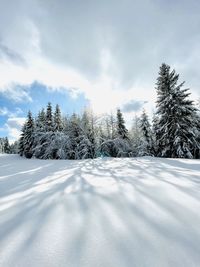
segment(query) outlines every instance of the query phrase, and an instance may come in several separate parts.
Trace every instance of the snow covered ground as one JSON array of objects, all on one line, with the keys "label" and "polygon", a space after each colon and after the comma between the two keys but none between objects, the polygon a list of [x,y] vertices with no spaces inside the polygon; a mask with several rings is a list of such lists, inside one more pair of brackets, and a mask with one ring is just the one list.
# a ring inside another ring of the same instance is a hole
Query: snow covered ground
[{"label": "snow covered ground", "polygon": [[189,267],[200,267],[200,160],[180,160],[149,158],[102,159],[74,161],[29,160],[20,158],[16,155],[0,155],[0,267],[166,267]]}]

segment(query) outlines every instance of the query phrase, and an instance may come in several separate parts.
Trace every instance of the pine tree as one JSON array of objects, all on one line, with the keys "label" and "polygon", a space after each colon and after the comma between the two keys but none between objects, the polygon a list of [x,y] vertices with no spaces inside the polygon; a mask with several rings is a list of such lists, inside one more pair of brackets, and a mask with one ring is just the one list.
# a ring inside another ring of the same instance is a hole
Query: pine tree
[{"label": "pine tree", "polygon": [[119,137],[123,139],[129,139],[128,135],[128,131],[125,126],[125,122],[121,111],[120,110],[119,108],[117,111],[117,132]]},{"label": "pine tree", "polygon": [[27,118],[26,125],[24,133],[23,140],[24,154],[26,158],[31,158],[33,156],[33,152],[34,136],[34,121],[31,113],[29,110]]},{"label": "pine tree", "polygon": [[18,154],[18,149],[19,143],[20,142],[16,141],[14,143],[10,145],[10,153],[13,154]]},{"label": "pine tree", "polygon": [[51,103],[49,102],[47,106],[46,115],[46,130],[47,132],[52,131],[54,130],[53,123],[52,107]]},{"label": "pine tree", "polygon": [[23,126],[21,131],[21,135],[19,140],[19,144],[18,151],[19,155],[22,156],[24,155],[24,137],[26,129],[26,121]]},{"label": "pine tree", "polygon": [[4,145],[3,138],[0,138],[0,153],[4,153],[4,146],[3,143]]},{"label": "pine tree", "polygon": [[46,115],[44,109],[40,110],[42,111],[39,111],[38,115],[35,120],[34,135],[33,153],[33,155],[37,158],[43,158],[44,153],[47,146],[48,141],[47,140],[47,134],[46,129],[47,131],[46,124]]},{"label": "pine tree", "polygon": [[119,108],[117,111],[117,116],[116,123],[112,116],[111,115],[110,120],[108,119],[105,120],[104,140],[100,144],[99,150],[102,156],[103,155],[113,157],[127,157],[132,156],[132,146],[128,136],[128,131],[125,126],[125,122],[123,118],[123,116],[120,110]]},{"label": "pine tree", "polygon": [[195,139],[195,124],[194,120],[196,116],[196,109],[192,101],[188,98],[190,94],[187,89],[181,89],[185,82],[178,84],[179,75],[174,70],[170,72],[170,66],[163,64],[160,68],[159,76],[157,80],[156,86],[157,92],[157,113],[158,118],[156,127],[156,140],[158,148],[158,156],[177,158],[175,157],[191,158],[195,157],[194,156],[193,152],[195,147],[199,147]]},{"label": "pine tree", "polygon": [[4,153],[4,138],[0,138],[0,153]]},{"label": "pine tree", "polygon": [[153,144],[152,137],[152,133],[151,126],[149,122],[148,116],[145,111],[144,109],[143,112],[141,116],[140,123],[140,127],[142,135],[142,140],[140,148],[140,155],[152,155],[152,142]]},{"label": "pine tree", "polygon": [[57,104],[55,109],[54,116],[54,131],[56,131],[61,132],[63,129],[62,119],[61,114],[60,108],[58,104]]},{"label": "pine tree", "polygon": [[95,144],[96,146],[95,138],[94,119],[93,114],[87,110],[85,110],[82,116],[80,123],[81,127],[80,138],[79,149],[79,153],[81,158],[94,158],[95,156]]},{"label": "pine tree", "polygon": [[7,137],[5,137],[4,144],[4,153],[5,153],[9,154],[10,152],[10,145]]},{"label": "pine tree", "polygon": [[82,130],[80,124],[80,118],[76,115],[78,114],[73,113],[69,121],[68,126],[67,133],[69,137],[70,142],[69,144],[68,142],[66,154],[67,152],[67,158],[72,159],[80,159],[79,152],[80,154],[80,137],[82,133]]},{"label": "pine tree", "polygon": [[160,151],[158,146],[157,139],[156,139],[159,128],[159,118],[157,114],[155,113],[153,114],[152,125],[152,147],[153,153],[156,157],[157,156],[159,155],[159,151]]},{"label": "pine tree", "polygon": [[46,114],[44,110],[44,107],[38,114],[37,119],[36,117],[35,127],[38,132],[45,132],[46,130],[46,126],[45,128],[46,122]]}]

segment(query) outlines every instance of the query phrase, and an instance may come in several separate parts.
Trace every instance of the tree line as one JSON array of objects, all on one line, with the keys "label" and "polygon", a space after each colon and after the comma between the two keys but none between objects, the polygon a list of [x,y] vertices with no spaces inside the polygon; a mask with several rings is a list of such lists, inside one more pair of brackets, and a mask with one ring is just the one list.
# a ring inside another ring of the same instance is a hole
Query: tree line
[{"label": "tree line", "polygon": [[200,158],[200,116],[199,111],[190,97],[189,89],[184,89],[184,82],[178,83],[179,77],[175,70],[171,70],[169,65],[163,63],[160,68],[156,84],[157,97],[156,110],[151,124],[145,109],[140,117],[135,116],[133,124],[129,131],[126,127],[123,115],[120,109],[117,109],[116,115],[106,115],[102,118],[97,117],[91,111],[86,110],[80,115],[75,113],[70,116],[62,116],[59,105],[58,104],[53,112],[51,103],[48,103],[46,110],[42,109],[34,119],[30,111],[29,112],[26,121],[22,129],[22,133],[18,145],[18,153],[26,158],[53,159],[78,159],[95,158],[100,156],[121,157],[131,157],[148,155],[153,156],[175,158]]},{"label": "tree line", "polygon": [[0,139],[0,153],[10,153],[11,149],[8,138],[7,137],[3,138],[5,137],[1,138]]}]

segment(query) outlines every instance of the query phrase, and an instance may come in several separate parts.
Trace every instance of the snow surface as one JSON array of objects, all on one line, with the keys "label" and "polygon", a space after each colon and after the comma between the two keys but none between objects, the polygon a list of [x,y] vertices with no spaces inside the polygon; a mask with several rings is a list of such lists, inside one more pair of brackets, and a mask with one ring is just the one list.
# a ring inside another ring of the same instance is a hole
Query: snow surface
[{"label": "snow surface", "polygon": [[101,158],[93,160],[67,161],[23,159],[16,155],[0,155],[0,266],[5,267],[123,267],[185,267],[200,267],[200,160],[180,160],[149,158],[131,158],[117,159]]}]

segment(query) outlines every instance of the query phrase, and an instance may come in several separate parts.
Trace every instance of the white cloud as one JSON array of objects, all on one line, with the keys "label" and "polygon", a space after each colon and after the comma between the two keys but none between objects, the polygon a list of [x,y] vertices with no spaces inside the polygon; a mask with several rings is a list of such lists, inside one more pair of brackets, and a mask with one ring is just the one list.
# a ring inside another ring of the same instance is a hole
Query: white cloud
[{"label": "white cloud", "polygon": [[[112,110],[127,103],[132,99],[136,101],[148,101],[147,109],[151,110],[156,97],[156,93],[154,88],[159,65],[164,61],[181,71],[181,79],[186,79],[188,84],[198,96],[198,91],[200,58],[198,54],[200,41],[199,32],[200,19],[198,11],[200,6],[196,1],[179,1],[166,3],[162,1],[131,1],[127,0],[121,1],[110,0],[94,1],[65,1],[43,0],[45,1],[8,0],[0,3],[1,14],[0,21],[0,33],[1,53],[5,53],[7,57],[2,57],[0,64],[0,90],[14,101],[31,101],[28,90],[22,85],[28,86],[35,81],[45,84],[49,89],[70,90],[73,97],[77,96],[78,91],[83,92],[90,101],[94,111],[99,113]],[[23,60],[24,64],[16,64],[16,57]],[[15,87],[17,83],[21,87]]]},{"label": "white cloud", "polygon": [[18,116],[23,113],[21,109],[18,106],[14,111],[10,111],[7,107],[3,107],[1,108],[0,109],[0,116],[7,116],[8,118],[6,122],[3,127],[0,128],[0,131],[7,133],[8,138],[11,143],[18,139],[19,138],[21,133],[21,129],[26,119],[27,118],[21,117]]},{"label": "white cloud", "polygon": [[8,118],[8,119],[5,125],[5,128],[8,132],[8,137],[10,142],[12,142],[16,140],[20,137],[21,131],[21,129],[26,119],[27,118],[19,117],[15,117],[11,118]]},{"label": "white cloud", "polygon": [[[21,66],[11,65],[8,63],[0,68],[3,74],[3,78],[0,82],[1,91],[10,98],[16,101],[31,101],[27,87],[31,85],[36,80],[47,86],[50,90],[61,89],[70,91],[72,96],[76,97],[79,92],[83,92],[85,96],[91,103],[91,105],[95,112],[99,113],[108,112],[125,103],[132,99],[143,99],[151,102],[154,96],[151,91],[147,92],[146,88],[136,84],[132,87],[126,90],[121,90],[120,85],[116,80],[109,76],[108,71],[109,67],[109,63],[105,61],[101,61],[103,66],[101,75],[97,78],[93,80],[89,80],[81,73],[69,67],[63,67],[59,65],[53,64],[41,56],[42,57],[36,57],[32,61],[31,66],[25,68]],[[21,86],[12,86],[15,84],[21,84]],[[10,84],[10,77],[12,77],[12,84]],[[7,65],[9,69],[9,73],[6,67]]]},{"label": "white cloud", "polygon": [[2,107],[1,109],[0,107],[0,116],[6,116],[9,112],[7,108],[6,107]]},{"label": "white cloud", "polygon": [[23,113],[21,109],[19,107],[15,108],[15,111],[11,111],[7,109],[9,108],[5,107],[1,107],[3,108],[0,108],[0,116],[6,116],[11,117],[9,118],[16,117],[18,115]]},{"label": "white cloud", "polygon": [[30,93],[29,89],[30,85],[28,84],[16,84],[16,81],[8,84],[4,87],[1,87],[0,93],[5,97],[11,100],[11,101],[18,102],[31,102],[32,100],[31,96],[28,94]]},{"label": "white cloud", "polygon": [[136,112],[140,110],[141,110],[141,109],[144,105],[144,104],[148,103],[147,101],[143,101],[139,100],[141,101],[136,100],[132,99],[134,100],[129,101],[122,106],[122,111],[128,113],[132,112]]}]

